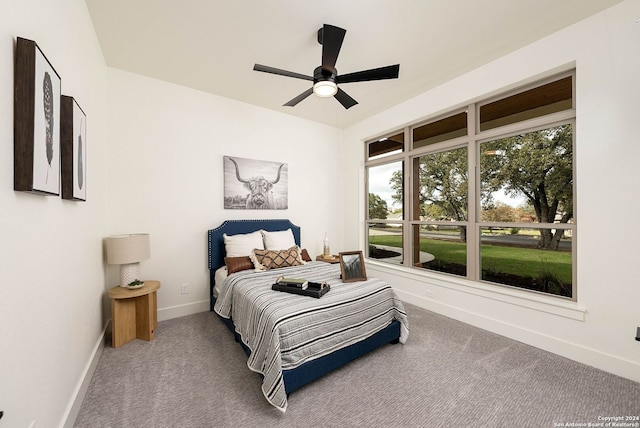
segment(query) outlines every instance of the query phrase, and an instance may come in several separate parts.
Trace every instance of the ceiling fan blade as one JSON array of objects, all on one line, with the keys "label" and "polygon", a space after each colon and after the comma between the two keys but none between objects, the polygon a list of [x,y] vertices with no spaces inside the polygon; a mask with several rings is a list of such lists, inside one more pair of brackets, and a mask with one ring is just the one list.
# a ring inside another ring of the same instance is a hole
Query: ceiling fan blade
[{"label": "ceiling fan blade", "polygon": [[359,103],[356,100],[351,97],[345,92],[339,88],[338,87],[337,92],[334,96],[343,106],[346,110],[347,109]]},{"label": "ceiling fan blade", "polygon": [[322,70],[330,74],[335,73],[335,66],[346,32],[346,30],[332,25],[324,24],[322,30]]},{"label": "ceiling fan blade", "polygon": [[376,80],[393,79],[398,77],[400,64],[373,69],[340,75],[336,77],[336,83],[348,83],[366,81]]},{"label": "ceiling fan blade", "polygon": [[314,80],[312,76],[309,76],[298,73],[293,72],[272,67],[259,64],[255,64],[253,70],[268,73],[290,77],[306,80],[312,81]]},{"label": "ceiling fan blade", "polygon": [[303,100],[309,96],[313,93],[313,88],[310,88],[294,98],[282,106],[288,106],[292,107],[296,105]]}]

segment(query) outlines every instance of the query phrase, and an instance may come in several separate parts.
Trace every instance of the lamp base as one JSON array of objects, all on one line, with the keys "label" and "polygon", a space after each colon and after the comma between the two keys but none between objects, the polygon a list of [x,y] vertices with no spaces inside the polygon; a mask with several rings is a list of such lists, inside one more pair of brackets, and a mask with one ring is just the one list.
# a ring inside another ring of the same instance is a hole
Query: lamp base
[{"label": "lamp base", "polygon": [[120,287],[128,288],[128,284],[134,281],[139,278],[139,263],[135,263],[127,264],[120,265]]}]

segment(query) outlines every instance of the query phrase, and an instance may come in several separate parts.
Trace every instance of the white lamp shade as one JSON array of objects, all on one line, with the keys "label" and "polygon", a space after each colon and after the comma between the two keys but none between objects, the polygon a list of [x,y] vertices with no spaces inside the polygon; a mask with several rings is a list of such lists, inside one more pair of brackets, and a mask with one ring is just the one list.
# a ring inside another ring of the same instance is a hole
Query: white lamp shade
[{"label": "white lamp shade", "polygon": [[150,258],[150,247],[149,234],[131,234],[127,235],[121,235],[111,236],[106,238],[106,242],[107,264],[127,264],[136,263]]}]

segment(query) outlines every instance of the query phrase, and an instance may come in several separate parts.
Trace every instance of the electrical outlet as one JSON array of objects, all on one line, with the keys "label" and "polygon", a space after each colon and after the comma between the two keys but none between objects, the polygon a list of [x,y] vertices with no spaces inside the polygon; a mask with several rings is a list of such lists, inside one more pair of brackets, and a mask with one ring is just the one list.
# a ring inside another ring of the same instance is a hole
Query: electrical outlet
[{"label": "electrical outlet", "polygon": [[181,285],[181,294],[188,294],[188,283],[184,283],[182,284]]}]

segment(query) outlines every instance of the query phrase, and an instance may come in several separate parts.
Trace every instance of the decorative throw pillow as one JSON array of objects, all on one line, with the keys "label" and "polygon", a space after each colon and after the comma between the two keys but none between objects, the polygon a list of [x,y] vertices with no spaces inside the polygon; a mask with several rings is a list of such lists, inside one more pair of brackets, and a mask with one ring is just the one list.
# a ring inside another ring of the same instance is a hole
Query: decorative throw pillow
[{"label": "decorative throw pillow", "polygon": [[225,257],[224,261],[227,268],[227,273],[230,274],[244,270],[254,269],[254,265],[249,256],[245,256],[241,257]]},{"label": "decorative throw pillow", "polygon": [[223,236],[225,247],[225,256],[228,257],[249,256],[253,249],[265,249],[262,236],[259,230],[251,233],[245,234],[228,235],[224,234]]},{"label": "decorative throw pillow", "polygon": [[305,263],[302,259],[299,247],[294,246],[286,250],[264,250],[254,249],[250,257],[254,264],[256,271],[261,271],[285,267],[301,265]]},{"label": "decorative throw pillow", "polygon": [[312,260],[307,250],[308,249],[302,249],[301,252],[301,256],[303,261],[307,262],[312,261]]},{"label": "decorative throw pillow", "polygon": [[292,231],[289,227],[289,229],[282,231],[269,231],[261,230],[262,235],[264,240],[264,248],[270,250],[277,250],[290,248],[296,245],[295,239]]}]

